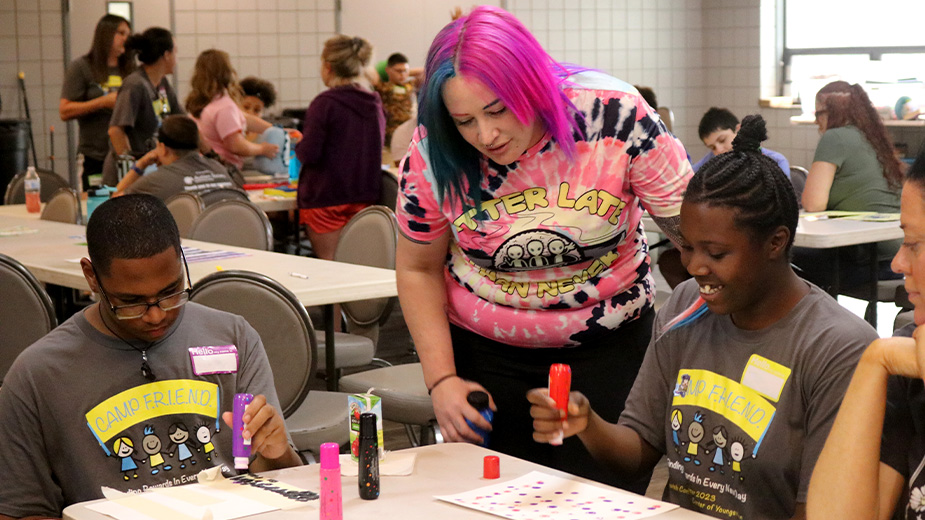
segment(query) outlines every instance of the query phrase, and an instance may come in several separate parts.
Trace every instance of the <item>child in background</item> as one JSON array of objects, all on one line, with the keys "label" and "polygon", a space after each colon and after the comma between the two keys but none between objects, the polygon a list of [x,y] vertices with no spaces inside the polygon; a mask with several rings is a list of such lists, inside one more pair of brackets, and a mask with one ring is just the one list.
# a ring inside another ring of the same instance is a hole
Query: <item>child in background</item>
[{"label": "child in background", "polygon": [[695,278],[680,285],[657,315],[652,341],[618,424],[609,423],[594,412],[584,394],[571,392],[566,423],[545,388],[529,391],[536,441],[545,443],[562,435],[577,435],[594,456],[617,471],[631,475],[650,471],[662,456],[667,455],[669,476],[664,499],[689,509],[720,518],[781,519],[802,518],[811,472],[865,343],[877,337],[874,330],[819,289],[796,276],[788,261],[798,219],[797,203],[791,184],[773,161],[760,153],[760,142],[767,138],[762,117],[750,116],[745,118],[731,151],[708,161],[689,183],[681,209],[682,262]]},{"label": "child in background", "polygon": [[271,82],[251,76],[250,76],[241,80],[240,85],[243,92],[243,98],[241,102],[241,107],[243,111],[257,117],[262,118],[265,110],[272,107],[275,103],[277,95],[275,88]]},{"label": "child in background", "polygon": [[[699,136],[703,143],[709,150],[705,156],[692,167],[696,171],[709,160],[716,156],[732,150],[732,144],[735,137],[740,128],[739,120],[732,112],[724,108],[711,107],[702,117],[698,129]],[[775,161],[787,177],[790,178],[790,164],[782,154],[762,147],[761,152]]]}]

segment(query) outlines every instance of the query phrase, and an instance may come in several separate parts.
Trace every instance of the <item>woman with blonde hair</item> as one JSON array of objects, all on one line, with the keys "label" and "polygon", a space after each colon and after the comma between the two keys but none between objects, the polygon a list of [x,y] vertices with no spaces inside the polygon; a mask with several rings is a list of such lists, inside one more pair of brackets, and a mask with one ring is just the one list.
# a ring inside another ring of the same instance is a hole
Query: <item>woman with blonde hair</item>
[{"label": "woman with blonde hair", "polygon": [[226,52],[215,49],[210,49],[201,53],[197,59],[191,83],[191,90],[186,100],[186,110],[196,119],[205,142],[227,163],[241,170],[245,157],[262,156],[273,158],[279,152],[279,147],[270,143],[253,143],[247,140],[245,132],[261,133],[272,126],[264,120],[246,113],[240,107],[243,96],[235,71]]},{"label": "woman with blonde hair", "polygon": [[302,138],[295,151],[303,165],[299,180],[298,194],[301,222],[305,223],[314,251],[319,258],[332,259],[342,227],[360,210],[378,201],[381,188],[381,152],[384,140],[385,118],[380,98],[363,74],[372,54],[372,46],[363,38],[338,35],[326,41],[322,54],[321,73],[323,82],[329,88],[314,99],[306,112]]}]

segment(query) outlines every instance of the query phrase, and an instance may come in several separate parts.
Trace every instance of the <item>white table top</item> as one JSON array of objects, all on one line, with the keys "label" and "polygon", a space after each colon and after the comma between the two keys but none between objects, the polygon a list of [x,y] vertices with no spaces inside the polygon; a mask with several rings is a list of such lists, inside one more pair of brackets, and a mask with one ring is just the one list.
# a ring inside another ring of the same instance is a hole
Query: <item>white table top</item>
[{"label": "white table top", "polygon": [[[842,218],[813,220],[801,217],[798,222],[794,244],[796,246],[812,248],[829,248],[877,242],[898,239],[903,237],[903,233],[899,226],[899,221],[883,222],[867,222]],[[646,232],[660,233],[661,231],[649,215],[645,215],[642,220]]]},{"label": "white table top", "polygon": [[[350,264],[184,239],[183,245],[210,251],[217,250],[241,252],[249,255],[213,261],[189,263],[191,279],[193,283],[220,268],[227,270],[238,269],[253,271],[269,276],[291,290],[305,306],[312,306],[397,296],[395,271]],[[87,249],[84,244],[85,226],[5,216],[0,211],[0,229],[21,226],[38,230],[38,233],[16,236],[0,237],[0,253],[10,256],[24,264],[40,281],[83,290],[89,289],[78,262],[74,261],[87,256]],[[308,279],[289,275],[293,272],[307,275]]]},{"label": "white table top", "polygon": [[[265,195],[263,190],[247,190],[249,200],[259,207],[265,212],[286,211],[297,209],[297,202],[295,198],[289,198]],[[17,204],[13,205],[0,205],[0,216],[12,216],[24,218],[37,219],[40,217],[40,213],[28,213],[25,204]],[[82,200],[82,214],[86,215],[86,199]],[[41,207],[44,208],[44,202]]]},{"label": "white table top", "polygon": [[[437,519],[446,520],[500,517],[437,500],[434,496],[459,493],[517,478],[535,470],[588,483],[589,481],[529,462],[494,452],[471,444],[456,443],[424,446],[409,449],[417,454],[414,472],[409,476],[381,476],[381,493],[378,499],[370,501],[359,499],[356,477],[342,477],[344,518],[391,519],[413,520],[422,519]],[[267,475],[303,489],[319,491],[319,464],[265,473]],[[251,517],[257,519],[292,520],[317,519],[320,513],[316,505],[285,511],[277,511]],[[105,520],[109,518],[86,508],[84,504],[76,504],[64,509],[64,520]],[[483,456],[492,454],[500,457],[500,480],[482,480]],[[659,520],[694,520],[709,518],[701,514],[679,508],[652,518]],[[607,488],[604,484],[592,483]]]}]

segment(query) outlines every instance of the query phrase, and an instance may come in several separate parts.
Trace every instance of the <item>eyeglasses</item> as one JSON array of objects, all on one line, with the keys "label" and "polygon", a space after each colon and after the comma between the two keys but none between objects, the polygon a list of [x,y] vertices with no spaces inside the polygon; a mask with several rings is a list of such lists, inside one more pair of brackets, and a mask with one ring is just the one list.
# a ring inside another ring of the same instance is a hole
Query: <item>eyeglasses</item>
[{"label": "eyeglasses", "polygon": [[113,305],[104,288],[99,275],[92,266],[101,294],[108,304],[115,317],[120,320],[125,320],[138,319],[144,316],[152,306],[156,306],[165,311],[173,310],[183,306],[189,301],[192,286],[189,274],[188,266],[184,255],[182,249],[180,250],[187,281],[187,288],[180,291],[163,297],[151,303],[142,303],[122,305]]}]

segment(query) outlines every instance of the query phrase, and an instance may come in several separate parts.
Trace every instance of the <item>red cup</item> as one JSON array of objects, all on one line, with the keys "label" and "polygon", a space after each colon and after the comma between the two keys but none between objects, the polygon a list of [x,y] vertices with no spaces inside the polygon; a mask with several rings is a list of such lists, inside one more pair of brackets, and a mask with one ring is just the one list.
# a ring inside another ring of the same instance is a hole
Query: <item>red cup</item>
[{"label": "red cup", "polygon": [[500,478],[500,461],[498,456],[485,456],[483,464],[483,479],[496,479]]}]

